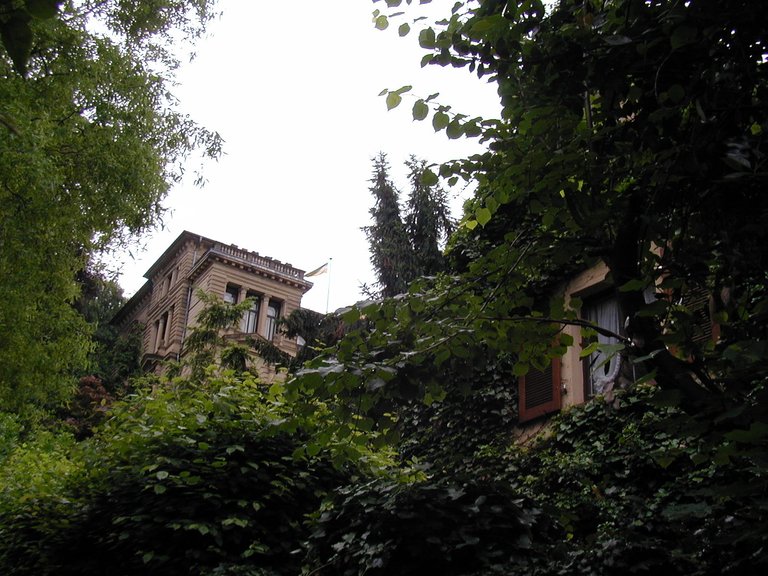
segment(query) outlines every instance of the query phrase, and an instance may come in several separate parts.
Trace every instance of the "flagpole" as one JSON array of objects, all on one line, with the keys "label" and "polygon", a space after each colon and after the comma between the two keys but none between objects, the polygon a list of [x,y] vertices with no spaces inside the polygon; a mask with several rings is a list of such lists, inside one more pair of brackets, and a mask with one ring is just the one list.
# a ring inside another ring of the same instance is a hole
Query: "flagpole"
[{"label": "flagpole", "polygon": [[326,309],[326,314],[328,314],[329,310],[330,287],[331,283],[331,270],[332,258],[329,258],[328,265],[328,282],[327,286]]}]

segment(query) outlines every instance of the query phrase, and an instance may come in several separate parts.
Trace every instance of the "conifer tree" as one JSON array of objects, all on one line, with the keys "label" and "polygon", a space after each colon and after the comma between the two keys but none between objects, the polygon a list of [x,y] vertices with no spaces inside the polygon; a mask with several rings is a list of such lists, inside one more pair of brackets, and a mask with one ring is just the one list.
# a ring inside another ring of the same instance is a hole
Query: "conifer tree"
[{"label": "conifer tree", "polygon": [[389,173],[389,165],[385,153],[380,153],[373,159],[373,172],[370,190],[376,202],[370,211],[373,221],[372,225],[363,227],[369,242],[372,263],[377,279],[376,286],[373,290],[363,287],[371,296],[390,297],[406,291],[409,282],[413,277],[413,265],[414,255],[401,214],[397,190],[391,180]]},{"label": "conifer tree", "polygon": [[372,263],[377,277],[376,288],[362,287],[370,297],[390,297],[406,291],[410,282],[420,276],[433,275],[445,269],[445,261],[442,251],[442,246],[454,228],[449,212],[445,191],[435,182],[428,181],[427,162],[412,155],[405,163],[411,187],[404,215],[400,214],[399,193],[389,177],[389,166],[385,154],[381,153],[373,160],[373,176],[370,190],[376,201],[370,212],[374,221],[373,225],[364,227],[369,243]]},{"label": "conifer tree", "polygon": [[433,275],[445,269],[445,259],[441,248],[455,227],[450,217],[445,191],[436,182],[430,183],[425,176],[427,169],[427,162],[412,155],[405,163],[409,170],[411,189],[406,208],[405,225],[414,255],[415,276]]}]

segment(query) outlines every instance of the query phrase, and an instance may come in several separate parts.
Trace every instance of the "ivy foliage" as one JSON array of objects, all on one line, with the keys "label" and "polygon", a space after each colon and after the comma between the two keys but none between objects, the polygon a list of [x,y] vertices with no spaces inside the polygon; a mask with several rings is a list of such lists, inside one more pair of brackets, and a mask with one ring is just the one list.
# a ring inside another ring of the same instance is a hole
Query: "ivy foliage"
[{"label": "ivy foliage", "polygon": [[[440,175],[474,179],[480,187],[449,247],[456,266],[448,274],[412,283],[407,294],[348,311],[345,321],[365,320],[365,327],[345,335],[335,350],[313,360],[288,386],[292,393],[322,398],[351,432],[377,428],[389,442],[399,439],[409,417],[397,409],[411,400],[449,401],[453,375],[440,373],[454,362],[477,366],[490,355],[512,359],[510,387],[517,377],[561,357],[575,342],[559,330],[565,324],[581,325],[587,338],[600,328],[578,318],[579,299],[565,303],[558,288],[570,275],[603,260],[626,323],[626,332],[618,335],[621,351],[645,380],[655,380],[662,396],[621,400],[629,406],[612,412],[598,401],[563,417],[552,429],[554,439],[509,458],[508,484],[542,504],[562,531],[550,557],[531,573],[758,573],[764,568],[766,383],[766,278],[764,169],[766,116],[765,13],[757,2],[730,3],[728,11],[711,2],[578,2],[563,0],[547,10],[541,1],[503,2],[455,2],[450,15],[418,33],[427,64],[463,67],[497,83],[504,108],[502,118],[485,122],[455,114],[432,98],[417,101],[412,114],[453,135],[479,136],[490,145],[488,153],[441,167]],[[698,318],[688,296],[701,291],[711,295],[708,315],[721,328],[718,340],[696,338]],[[377,28],[386,29],[390,18],[408,18],[397,0],[394,14],[375,13]],[[357,559],[370,558],[376,547],[360,543],[348,552]],[[386,93],[388,109],[398,106],[410,87]],[[438,438],[443,422],[430,416],[424,436]],[[425,454],[434,464],[462,462],[434,451]],[[499,462],[473,472],[499,475]],[[342,506],[364,506],[366,493]],[[468,454],[483,453],[468,442]]]},{"label": "ivy foliage", "polygon": [[575,408],[557,419],[545,437],[527,449],[513,449],[507,457],[507,468],[504,474],[520,493],[534,498],[559,525],[562,554],[539,568],[541,574],[620,574],[624,573],[709,574],[760,573],[768,561],[765,549],[766,486],[763,475],[766,440],[762,426],[753,424],[757,405],[714,419],[712,414],[689,415],[680,409],[677,400],[654,387],[641,387],[620,395],[615,404],[594,402]]},{"label": "ivy foliage", "polygon": [[535,556],[544,553],[548,530],[547,521],[533,505],[510,491],[508,485],[473,479],[464,480],[454,477],[431,477],[428,481],[405,483],[383,480],[361,483],[339,490],[333,504],[325,507],[319,517],[310,541],[309,558],[319,574],[338,574],[348,576],[363,574],[401,574],[412,575],[430,573],[453,575],[509,574],[513,570],[524,570]]}]

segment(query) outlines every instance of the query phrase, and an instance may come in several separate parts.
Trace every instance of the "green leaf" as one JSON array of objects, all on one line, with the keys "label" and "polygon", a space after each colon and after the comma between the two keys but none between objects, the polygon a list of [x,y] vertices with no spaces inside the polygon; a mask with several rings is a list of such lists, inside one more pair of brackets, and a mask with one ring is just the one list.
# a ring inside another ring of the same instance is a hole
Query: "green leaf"
[{"label": "green leaf", "polygon": [[651,401],[651,403],[655,406],[666,408],[679,406],[682,400],[682,393],[678,390],[664,390],[660,389],[655,391]]},{"label": "green leaf", "polygon": [[435,43],[436,39],[434,30],[431,28],[426,28],[419,33],[419,45],[423,48],[427,49],[431,49],[435,48]]},{"label": "green leaf", "polygon": [[414,103],[412,111],[413,119],[417,121],[421,121],[425,119],[429,112],[429,107],[423,99],[419,99]]},{"label": "green leaf", "polygon": [[421,182],[423,185],[428,187],[436,185],[439,182],[438,177],[430,168],[425,168],[421,175]]},{"label": "green leaf", "polygon": [[604,41],[609,45],[614,46],[619,46],[628,44],[632,43],[632,39],[626,36],[622,35],[611,35],[613,36],[603,37]]},{"label": "green leaf", "polygon": [[685,96],[685,89],[679,84],[674,84],[668,89],[667,93],[668,97],[672,102],[676,103],[682,101]]},{"label": "green leaf", "polygon": [[447,126],[446,133],[449,139],[455,139],[460,138],[463,134],[463,128],[461,123],[457,120],[452,120]]},{"label": "green leaf", "polygon": [[623,344],[599,343],[597,345],[597,349],[605,355],[611,357],[623,351],[627,347]]},{"label": "green leaf", "polygon": [[404,23],[399,26],[398,30],[398,34],[401,38],[402,37],[406,36],[409,32],[410,31],[410,27],[408,23]]},{"label": "green leaf", "polygon": [[380,15],[375,18],[374,23],[376,28],[380,30],[384,30],[388,28],[389,24],[388,19],[386,15]]},{"label": "green leaf", "polygon": [[516,376],[520,377],[521,376],[525,376],[528,372],[530,368],[528,364],[521,362],[517,362],[512,369],[512,373]]},{"label": "green leaf", "polygon": [[386,98],[386,105],[388,110],[391,110],[397,107],[401,103],[402,99],[401,95],[396,92],[389,92]]},{"label": "green leaf", "polygon": [[448,114],[439,111],[435,113],[433,117],[432,124],[435,132],[439,131],[447,127],[450,121]]},{"label": "green leaf", "polygon": [[627,282],[618,288],[620,292],[632,292],[643,291],[647,285],[645,280],[638,279],[634,279]]},{"label": "green leaf", "polygon": [[754,443],[767,437],[768,435],[768,424],[760,422],[754,422],[748,430],[735,430],[725,434],[725,437],[732,441],[749,444]]},{"label": "green leaf", "polygon": [[464,134],[468,137],[476,137],[482,135],[482,128],[474,121],[470,121],[465,123],[463,127]]},{"label": "green leaf", "polygon": [[491,219],[492,215],[490,210],[485,207],[480,207],[475,213],[475,217],[477,221],[480,225],[484,227]]},{"label": "green leaf", "polygon": [[669,306],[669,302],[662,300],[655,300],[657,301],[648,304],[643,307],[637,314],[638,317],[653,317],[665,315]]},{"label": "green leaf", "polygon": [[598,351],[598,342],[595,341],[586,346],[581,349],[579,356],[582,359],[587,357],[594,353]]},{"label": "green leaf", "polygon": [[704,502],[699,502],[695,503],[679,504],[672,505],[663,510],[662,513],[667,519],[679,521],[690,517],[699,518],[703,518],[712,512],[712,510],[710,506]]}]

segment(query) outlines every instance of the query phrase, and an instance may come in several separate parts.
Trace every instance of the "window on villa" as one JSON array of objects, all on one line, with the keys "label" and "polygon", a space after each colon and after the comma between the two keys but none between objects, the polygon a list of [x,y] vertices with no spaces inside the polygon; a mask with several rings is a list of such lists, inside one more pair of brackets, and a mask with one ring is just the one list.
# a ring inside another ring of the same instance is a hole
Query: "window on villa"
[{"label": "window on villa", "polygon": [[267,310],[267,320],[265,336],[268,340],[273,340],[276,332],[277,324],[277,320],[279,319],[281,304],[273,300],[270,300]]},{"label": "window on villa", "polygon": [[249,291],[247,294],[247,298],[252,299],[251,307],[244,313],[241,323],[241,331],[245,333],[256,333],[257,331],[260,306],[260,297],[255,293]]},{"label": "window on villa", "polygon": [[154,327],[155,337],[155,353],[162,347],[166,346],[170,337],[172,317],[173,312],[172,309],[170,311],[166,311],[155,323]]},{"label": "window on villa", "polygon": [[160,331],[161,329],[161,323],[158,319],[154,324],[153,328],[154,344],[154,352],[157,352],[161,345],[162,336]]},{"label": "window on villa", "polygon": [[[602,351],[596,351],[584,359],[584,373],[585,397],[590,398],[610,390],[619,374],[621,362],[620,354],[609,355]],[[621,334],[623,325],[619,303],[616,297],[611,294],[587,299],[584,300],[584,305],[582,309],[582,318],[600,327],[617,334]],[[600,344],[615,344],[619,342],[615,337],[599,334],[595,337]]]},{"label": "window on villa", "polygon": [[226,289],[224,295],[224,302],[230,304],[236,304],[238,301],[239,287],[231,284],[227,284]]},{"label": "window on villa", "polygon": [[544,370],[531,368],[527,374],[519,378],[519,406],[518,421],[522,423],[561,409],[561,361],[558,357]]},{"label": "window on villa", "polygon": [[171,339],[172,331],[172,327],[174,312],[174,307],[172,306],[168,312],[167,311],[164,317],[165,319],[165,331],[163,339],[166,345],[168,345]]}]

